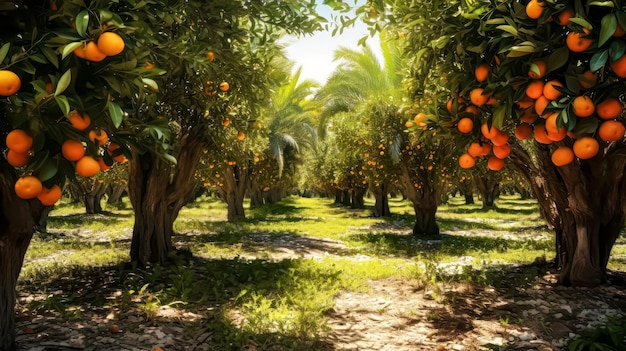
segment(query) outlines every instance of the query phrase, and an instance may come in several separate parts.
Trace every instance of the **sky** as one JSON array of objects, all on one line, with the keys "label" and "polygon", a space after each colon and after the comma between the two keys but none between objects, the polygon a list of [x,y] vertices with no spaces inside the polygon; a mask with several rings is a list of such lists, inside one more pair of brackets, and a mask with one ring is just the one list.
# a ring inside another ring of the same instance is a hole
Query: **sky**
[{"label": "sky", "polygon": [[[313,35],[309,35],[298,38],[296,37],[287,37],[286,42],[287,46],[286,50],[288,58],[296,63],[295,68],[302,66],[301,80],[307,79],[314,80],[321,84],[325,83],[327,79],[337,66],[337,62],[333,62],[333,54],[336,48],[343,46],[359,50],[358,41],[363,37],[369,34],[366,25],[357,20],[354,27],[344,30],[342,35],[338,33],[333,37],[331,32],[317,32]],[[378,37],[374,36],[367,39],[367,44],[375,49],[380,48]],[[328,18],[330,12],[328,6],[320,5],[319,13]]]}]

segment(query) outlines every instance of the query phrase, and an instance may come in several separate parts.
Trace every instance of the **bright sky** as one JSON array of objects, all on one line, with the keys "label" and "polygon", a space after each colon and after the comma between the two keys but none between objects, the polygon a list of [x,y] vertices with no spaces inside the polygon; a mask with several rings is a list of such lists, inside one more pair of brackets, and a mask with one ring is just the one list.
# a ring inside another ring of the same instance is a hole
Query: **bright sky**
[{"label": "bright sky", "polygon": [[[344,30],[340,36],[338,32],[333,38],[332,32],[317,32],[313,35],[304,36],[299,38],[295,37],[290,37],[286,40],[288,45],[286,49],[288,58],[296,63],[296,67],[302,66],[301,80],[309,79],[314,80],[321,84],[325,83],[327,79],[337,66],[337,62],[333,62],[334,51],[339,47],[343,46],[359,50],[358,41],[369,33],[365,24],[357,20],[354,27]],[[379,51],[380,45],[378,37],[374,36],[367,39],[367,44],[375,50]],[[330,13],[328,6],[320,5],[319,13],[328,18]]]}]

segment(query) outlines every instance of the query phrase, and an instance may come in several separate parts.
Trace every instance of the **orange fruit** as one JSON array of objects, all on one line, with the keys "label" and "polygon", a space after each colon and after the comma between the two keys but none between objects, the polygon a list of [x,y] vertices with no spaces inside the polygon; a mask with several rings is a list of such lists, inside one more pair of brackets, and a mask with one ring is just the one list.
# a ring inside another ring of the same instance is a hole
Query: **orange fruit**
[{"label": "orange fruit", "polygon": [[479,142],[472,142],[468,148],[466,153],[473,157],[475,157],[482,156],[483,152],[483,146],[481,146]]},{"label": "orange fruit", "polygon": [[488,165],[487,165],[490,170],[497,171],[501,170],[504,166],[505,165],[505,161],[495,156],[491,156],[488,161]]},{"label": "orange fruit", "polygon": [[228,127],[230,123],[230,120],[227,116],[223,121],[222,123],[224,127]]},{"label": "orange fruit", "polygon": [[547,137],[553,141],[558,141],[562,140],[567,136],[567,129],[563,126],[560,128],[557,127],[557,119],[559,115],[558,113],[550,113],[546,119],[545,125],[545,129]]},{"label": "orange fruit", "polygon": [[584,160],[589,159],[595,156],[599,151],[599,144],[595,138],[591,137],[583,137],[576,140],[573,145],[573,151],[576,157]]},{"label": "orange fruit", "polygon": [[584,28],[583,33],[579,32],[570,32],[567,36],[566,40],[566,44],[570,51],[575,52],[583,52],[589,48],[592,45],[593,41],[586,37],[589,32],[588,28]]},{"label": "orange fruit", "polygon": [[418,125],[423,127],[427,125],[422,121],[426,118],[426,117],[425,113],[421,112],[414,117],[414,122]]},{"label": "orange fruit", "polygon": [[472,105],[466,107],[465,112],[473,114],[475,116],[479,116],[480,112],[476,106]]},{"label": "orange fruit", "polygon": [[18,75],[11,71],[7,70],[0,70],[0,96],[10,96],[18,92],[21,87],[21,81]]},{"label": "orange fruit", "polygon": [[73,50],[73,52],[75,55],[76,56],[83,59],[87,59],[86,58],[85,48],[82,45]]},{"label": "orange fruit", "polygon": [[69,161],[78,161],[83,157],[85,153],[85,149],[82,143],[78,140],[68,139],[62,144],[61,151],[64,158]]},{"label": "orange fruit", "polygon": [[154,351],[163,351],[163,349],[159,347],[155,347],[151,350]]},{"label": "orange fruit", "polygon": [[97,161],[99,165],[101,171],[106,171],[112,168],[112,165],[107,165],[103,157],[99,157]]},{"label": "orange fruit", "polygon": [[525,123],[532,124],[537,120],[539,116],[535,113],[531,111],[527,111],[520,116],[520,121],[524,122]]},{"label": "orange fruit", "polygon": [[109,331],[114,334],[119,333],[120,329],[118,325],[114,324],[109,327]]},{"label": "orange fruit", "polygon": [[498,135],[499,130],[494,126],[492,125],[490,129],[487,123],[484,123],[481,127],[481,132],[484,137],[490,140],[494,138]]},{"label": "orange fruit", "polygon": [[460,167],[464,169],[468,169],[474,167],[475,163],[475,158],[470,155],[466,153],[459,157],[459,163]]},{"label": "orange fruit", "polygon": [[410,128],[416,125],[415,124],[413,121],[412,121],[407,121],[405,122],[405,126],[406,128]]},{"label": "orange fruit", "polygon": [[240,131],[237,136],[238,141],[239,140],[243,140],[245,137],[245,136],[244,132]]},{"label": "orange fruit", "polygon": [[115,143],[111,143],[108,147],[107,150],[108,154],[113,158],[113,160],[119,163],[123,163],[126,159],[125,155],[123,153],[113,156],[119,148],[121,152],[121,150],[119,145]]},{"label": "orange fruit", "polygon": [[563,87],[563,84],[557,80],[552,80],[545,83],[543,90],[543,95],[549,100],[554,100],[561,96],[563,94],[554,87]]},{"label": "orange fruit", "polygon": [[103,54],[107,56],[114,56],[119,54],[123,51],[125,47],[125,43],[121,36],[116,33],[112,32],[104,32],[98,37],[97,46],[98,50]]},{"label": "orange fruit", "polygon": [[550,139],[549,139],[546,133],[545,125],[541,124],[539,124],[534,126],[534,138],[538,143],[545,144],[550,144],[554,141]]},{"label": "orange fruit", "polygon": [[77,174],[81,176],[88,177],[94,176],[99,173],[100,169],[100,164],[92,157],[87,155],[83,157],[77,161],[75,166]]},{"label": "orange fruit", "polygon": [[575,157],[574,153],[570,147],[566,146],[559,146],[552,154],[551,159],[553,163],[557,166],[564,166],[571,163]]},{"label": "orange fruit", "polygon": [[224,92],[229,90],[229,83],[224,81],[219,84],[219,89]]},{"label": "orange fruit", "polygon": [[[541,60],[536,60],[538,61],[534,61],[531,65],[531,67],[528,72],[528,76],[533,79],[538,79],[543,78],[546,72],[547,66],[545,62]],[[533,70],[534,67],[538,72],[538,73],[534,71]]]},{"label": "orange fruit", "polygon": [[458,130],[462,133],[468,133],[472,132],[473,128],[473,120],[467,117],[460,119],[457,125]]},{"label": "orange fruit", "polygon": [[211,60],[209,61],[214,61],[215,57],[215,55],[212,51],[208,51],[207,54],[207,59]]},{"label": "orange fruit", "polygon": [[52,94],[53,90],[53,84],[51,82],[47,82],[45,86],[45,92],[48,94]]},{"label": "orange fruit", "polygon": [[104,146],[107,143],[108,139],[108,135],[105,130],[99,129],[93,129],[89,131],[88,136],[89,140],[90,140],[100,146]]},{"label": "orange fruit", "polygon": [[51,206],[55,204],[62,196],[62,191],[59,186],[55,184],[51,188],[47,188],[43,185],[41,192],[37,196],[42,205],[47,206]]},{"label": "orange fruit", "polygon": [[609,120],[602,123],[598,129],[598,134],[603,141],[610,142],[621,140],[624,136],[626,129],[622,123],[614,120]]},{"label": "orange fruit", "polygon": [[526,91],[525,90],[527,96],[532,99],[536,99],[543,95],[544,83],[543,81],[539,80],[534,80],[527,86]]},{"label": "orange fruit", "polygon": [[447,107],[448,112],[453,113],[454,113],[453,110],[453,99],[449,99],[446,104],[446,109]]},{"label": "orange fruit", "polygon": [[10,132],[9,132],[5,140],[5,144],[9,149],[19,153],[24,153],[30,150],[32,146],[33,142],[32,138],[28,133],[23,130],[16,129]]},{"label": "orange fruit", "polygon": [[531,136],[533,132],[533,129],[531,125],[527,123],[521,123],[515,127],[514,133],[517,139],[520,140],[524,140]]},{"label": "orange fruit", "polygon": [[502,144],[504,145],[495,146],[494,144],[493,150],[493,154],[497,157],[501,159],[508,157],[511,151],[510,145],[506,144]]},{"label": "orange fruit", "polygon": [[584,96],[579,96],[574,99],[572,103],[573,111],[574,114],[579,117],[588,117],[593,114],[595,110],[595,106],[592,100],[589,96],[583,95]]},{"label": "orange fruit", "polygon": [[80,46],[74,50],[75,55],[77,56],[93,62],[99,62],[105,59],[106,55],[99,50],[95,42],[91,41],[84,46]]},{"label": "orange fruit", "polygon": [[621,26],[618,22],[615,30],[613,34],[613,37],[621,37],[625,35],[626,33],[626,32],[622,26]]},{"label": "orange fruit", "polygon": [[82,116],[78,111],[74,110],[69,113],[67,117],[69,121],[75,129],[82,131],[88,128],[91,123],[90,116],[86,113],[85,112]]},{"label": "orange fruit", "polygon": [[529,1],[526,7],[526,13],[529,18],[534,19],[538,19],[542,14],[544,9],[544,5],[543,2],[540,2],[536,0],[532,0],[530,1]]},{"label": "orange fruit", "polygon": [[483,143],[482,148],[482,153],[478,156],[484,156],[488,155],[491,151],[492,149],[492,145],[488,143]]},{"label": "orange fruit", "polygon": [[559,14],[558,18],[557,23],[562,26],[566,26],[570,22],[570,18],[574,17],[574,12],[571,8],[566,8]]},{"label": "orange fruit", "polygon": [[19,198],[27,200],[36,198],[39,193],[41,192],[43,187],[40,181],[37,177],[30,175],[32,176],[24,176],[19,178],[14,185],[14,189],[16,194]]},{"label": "orange fruit", "polygon": [[618,77],[622,78],[626,78],[626,54],[621,56],[618,60],[612,61],[611,60],[610,66],[613,71]]},{"label": "orange fruit", "polygon": [[526,109],[531,107],[534,105],[534,101],[527,96],[525,94],[521,99],[516,102],[520,109]]},{"label": "orange fruit", "polygon": [[24,153],[20,153],[9,149],[6,155],[7,162],[12,166],[17,168],[18,167],[22,167],[28,164],[30,156],[29,152]]},{"label": "orange fruit", "polygon": [[598,78],[597,73],[587,70],[581,76],[580,75],[578,80],[581,87],[581,88],[585,89],[589,89],[595,85],[597,81]]},{"label": "orange fruit", "polygon": [[622,114],[622,108],[623,108],[622,104],[618,99],[613,97],[609,97],[598,104],[596,111],[599,117],[604,120],[608,120],[616,118]]},{"label": "orange fruit", "polygon": [[478,82],[482,82],[486,80],[488,76],[489,72],[489,65],[485,63],[484,63],[480,65],[475,69],[475,75],[476,79]]},{"label": "orange fruit", "polygon": [[495,135],[491,140],[494,146],[500,146],[504,145],[508,143],[509,136],[508,133],[502,131],[498,131]]},{"label": "orange fruit", "polygon": [[545,108],[549,105],[551,101],[543,95],[535,101],[534,108],[536,113],[540,116],[544,115]]},{"label": "orange fruit", "polygon": [[485,104],[488,100],[489,99],[489,95],[483,95],[484,89],[480,88],[476,88],[471,91],[470,95],[470,99],[473,104],[477,106],[481,106]]}]

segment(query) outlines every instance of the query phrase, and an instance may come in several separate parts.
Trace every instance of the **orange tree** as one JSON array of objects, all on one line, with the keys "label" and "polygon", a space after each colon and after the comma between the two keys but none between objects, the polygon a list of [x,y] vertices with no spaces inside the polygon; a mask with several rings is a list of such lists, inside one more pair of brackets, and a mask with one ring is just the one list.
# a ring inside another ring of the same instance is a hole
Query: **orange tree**
[{"label": "orange tree", "polygon": [[[142,63],[145,51],[141,44],[146,34],[141,28],[141,23],[130,16],[130,7],[107,1],[91,1],[88,8],[82,1],[5,1],[0,4],[2,27],[0,34],[0,144],[3,154],[0,158],[0,323],[0,350],[14,350],[14,322],[15,284],[36,223],[59,198],[66,179],[77,175],[91,177],[113,164],[113,158],[127,152],[131,144],[163,150],[158,144],[150,141],[149,120],[139,121],[135,112],[137,107],[154,97],[146,85],[156,86],[153,80],[160,72],[147,70]],[[166,135],[167,131],[154,124],[151,130]],[[114,86],[114,80],[123,80],[123,86]],[[139,9],[133,9],[134,14],[144,13]]]},{"label": "orange tree", "polygon": [[[442,47],[441,54],[453,61],[455,71],[449,78],[449,86],[453,100],[448,122],[455,130],[460,120],[457,102],[475,106],[480,112],[471,117],[474,123],[472,130],[466,133],[468,143],[475,142],[494,147],[488,163],[497,169],[494,164],[506,159],[529,181],[539,203],[543,216],[556,233],[556,258],[560,271],[560,283],[578,286],[599,284],[606,281],[607,265],[611,250],[624,223],[624,194],[625,177],[623,108],[626,49],[623,39],[626,15],[620,2],[591,2],[584,4],[579,1],[540,2],[532,1],[501,1],[472,9],[464,8],[461,16],[450,16],[447,22],[450,32],[441,38],[447,42]],[[467,168],[480,157],[472,157],[469,149],[459,160]]]},{"label": "orange tree", "polygon": [[[142,266],[152,262],[162,263],[175,251],[172,245],[173,223],[189,195],[196,188],[192,180],[203,150],[219,150],[221,144],[238,143],[237,138],[225,139],[220,135],[224,120],[228,117],[231,127],[243,132],[243,138],[253,126],[253,122],[268,97],[268,66],[275,49],[273,45],[279,37],[280,31],[295,33],[313,31],[319,27],[314,4],[295,1],[193,1],[167,0],[169,10],[148,19],[152,32],[150,61],[154,65],[169,72],[162,77],[157,103],[144,110],[146,116],[164,116],[169,123],[176,141],[172,151],[177,161],[176,165],[148,153],[133,158],[130,162],[129,196],[135,210],[135,222],[131,247],[131,259]],[[238,162],[234,171],[243,171],[244,164]],[[238,186],[243,177],[234,175]],[[225,172],[232,181],[233,172]]]}]

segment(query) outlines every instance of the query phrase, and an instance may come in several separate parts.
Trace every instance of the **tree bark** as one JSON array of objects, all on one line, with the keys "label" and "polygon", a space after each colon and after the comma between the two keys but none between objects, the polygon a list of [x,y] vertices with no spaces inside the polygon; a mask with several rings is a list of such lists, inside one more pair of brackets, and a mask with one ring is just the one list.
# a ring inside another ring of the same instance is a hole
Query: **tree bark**
[{"label": "tree bark", "polygon": [[229,222],[234,222],[245,219],[245,212],[243,204],[246,190],[248,183],[249,177],[247,168],[236,165],[231,166],[226,166],[222,174],[224,181],[221,190],[223,197],[226,201],[227,205],[227,218]]},{"label": "tree bark", "polygon": [[25,201],[16,197],[14,190],[14,185],[17,178],[11,166],[7,164],[4,158],[0,158],[0,192],[1,196],[0,209],[0,351],[11,351],[16,349],[15,340],[15,317],[16,285],[19,274],[23,264],[24,256],[32,238],[37,222],[42,216],[44,207],[36,200]]},{"label": "tree bark", "polygon": [[499,180],[491,174],[481,176],[473,177],[475,183],[481,195],[483,205],[483,209],[493,208],[495,201],[498,197],[500,193],[499,188]]},{"label": "tree bark", "polygon": [[108,194],[107,204],[112,205],[113,205],[121,201],[122,195],[123,197],[124,192],[126,192],[128,187],[127,183],[115,182],[117,183],[110,184],[108,188],[107,189],[107,196]]},{"label": "tree bark", "polygon": [[413,230],[413,235],[420,237],[428,238],[439,237],[440,233],[438,225],[436,222],[436,214],[439,203],[440,194],[436,185],[432,185],[427,181],[429,178],[425,176],[419,178],[422,180],[420,187],[414,187],[415,182],[413,178],[417,175],[412,175],[411,170],[407,165],[400,163],[401,172],[400,179],[404,185],[407,197],[411,202],[413,206],[416,218],[415,224]]},{"label": "tree bark", "polygon": [[367,190],[366,188],[356,187],[354,188],[353,188],[351,192],[350,203],[351,208],[355,209],[360,208],[364,208],[365,204],[364,199],[365,194]]},{"label": "tree bark", "polygon": [[385,183],[377,186],[372,186],[371,189],[374,194],[375,200],[374,213],[374,217],[384,217],[392,215],[389,208],[389,202],[388,198],[389,190],[389,185]]},{"label": "tree bark", "polygon": [[612,144],[603,157],[598,157],[585,161],[578,161],[563,167],[556,167],[551,164],[547,147],[539,145],[536,159],[539,164],[534,164],[526,152],[518,147],[512,148],[512,162],[530,182],[534,194],[538,201],[543,216],[556,233],[556,261],[560,268],[559,284],[576,286],[596,286],[606,282],[607,266],[611,250],[624,224],[625,214],[626,192],[622,189],[626,188],[626,160],[623,154],[625,146]]},{"label": "tree bark", "polygon": [[171,238],[174,233],[173,224],[186,201],[196,189],[196,184],[193,180],[194,175],[205,145],[203,127],[197,126],[182,137],[176,166],[150,153],[141,155],[134,153],[133,158],[129,162],[129,175],[128,192],[135,216],[130,252],[131,260],[139,266],[144,267],[152,263],[164,264],[175,251]]}]

